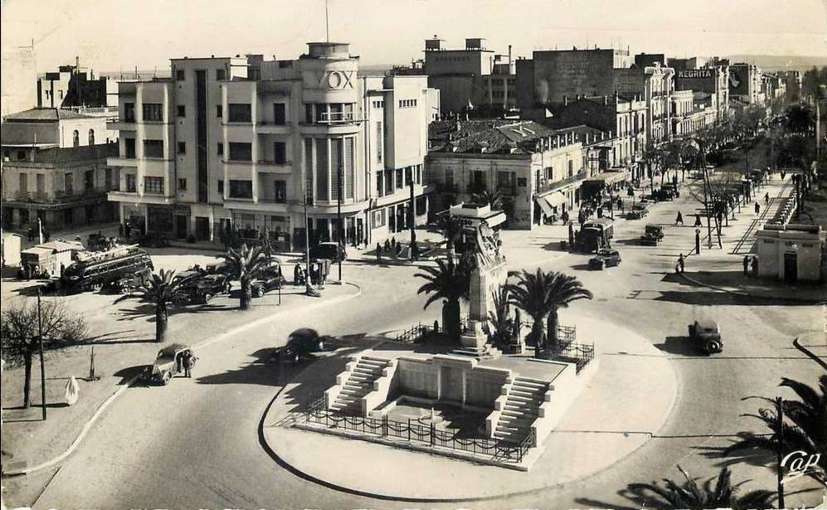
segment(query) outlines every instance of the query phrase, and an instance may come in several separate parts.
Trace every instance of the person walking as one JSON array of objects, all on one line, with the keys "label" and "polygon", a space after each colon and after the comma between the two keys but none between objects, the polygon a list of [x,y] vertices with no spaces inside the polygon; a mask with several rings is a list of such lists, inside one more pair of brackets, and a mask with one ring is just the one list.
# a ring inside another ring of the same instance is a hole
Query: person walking
[{"label": "person walking", "polygon": [[183,356],[183,366],[186,379],[187,378],[191,378],[192,360],[192,355],[191,351],[186,351]]},{"label": "person walking", "polygon": [[765,205],[768,205],[769,201],[769,194],[767,193],[765,193],[765,198],[764,196],[765,201]]},{"label": "person walking", "polygon": [[378,264],[381,264],[382,260],[382,248],[381,244],[377,243],[376,248],[376,260]]},{"label": "person walking", "polygon": [[679,256],[678,261],[678,265],[679,271],[680,273],[684,273],[685,267],[685,259],[683,254],[681,253]]},{"label": "person walking", "polygon": [[702,222],[700,216],[700,214],[695,214],[696,217],[694,225],[696,227],[700,227],[702,226]]},{"label": "person walking", "polygon": [[749,255],[745,255],[743,259],[743,272],[746,277],[749,273],[751,260]]},{"label": "person walking", "polygon": [[682,227],[684,224],[682,214],[679,210],[677,213],[676,219],[675,222],[676,227],[679,223]]},{"label": "person walking", "polygon": [[757,202],[755,202],[754,211],[755,209],[755,213],[757,216],[760,212],[760,204]]}]

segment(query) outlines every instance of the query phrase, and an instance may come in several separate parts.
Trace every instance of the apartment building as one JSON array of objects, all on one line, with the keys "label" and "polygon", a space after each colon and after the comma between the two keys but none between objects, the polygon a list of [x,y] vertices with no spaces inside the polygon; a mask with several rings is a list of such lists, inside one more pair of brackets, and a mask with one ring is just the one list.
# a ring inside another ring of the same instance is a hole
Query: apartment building
[{"label": "apartment building", "polygon": [[[348,43],[308,43],[308,52],[294,60],[265,60],[261,55],[172,59],[170,79],[120,83],[119,104],[120,155],[109,163],[121,169],[122,190],[109,194],[110,200],[118,203],[122,220],[143,221],[147,231],[163,232],[171,237],[218,241],[229,225],[284,243],[284,249],[305,244],[305,213],[312,240],[338,240],[340,210],[345,241],[355,243],[370,242],[405,228],[412,215],[424,223],[428,208],[423,185],[423,163],[427,148],[427,127],[439,96],[428,88],[425,76],[359,77],[359,57],[351,55]],[[414,182],[415,214],[410,205],[410,181]]]},{"label": "apartment building", "polygon": [[763,104],[766,99],[763,83],[762,72],[758,66],[746,63],[734,63],[729,66],[730,71],[729,82],[729,90],[730,98],[735,100],[741,104],[751,105],[754,104]]},{"label": "apartment building", "polygon": [[574,132],[557,132],[531,120],[505,123],[481,121],[454,122],[446,144],[429,152],[427,182],[434,185],[443,209],[454,203],[472,201],[475,193],[500,191],[509,228],[530,229],[544,217],[558,216],[580,202],[579,185],[587,177],[582,144]]},{"label": "apartment building", "polygon": [[109,132],[105,117],[91,117],[68,110],[49,108],[38,108],[8,115],[1,124],[2,132],[0,139],[3,159],[0,174],[2,178],[2,223],[4,228],[24,229],[40,219],[45,228],[54,231],[66,228],[112,221],[115,212],[107,200],[107,192],[117,188],[118,182],[117,170],[107,167],[107,157],[115,154],[117,145],[113,134]]}]

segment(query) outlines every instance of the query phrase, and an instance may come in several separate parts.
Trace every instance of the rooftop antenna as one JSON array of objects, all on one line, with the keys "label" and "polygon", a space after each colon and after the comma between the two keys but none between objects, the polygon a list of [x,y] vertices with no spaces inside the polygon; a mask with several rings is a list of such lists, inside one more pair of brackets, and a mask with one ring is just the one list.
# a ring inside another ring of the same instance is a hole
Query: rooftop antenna
[{"label": "rooftop antenna", "polygon": [[329,11],[328,0],[325,0],[325,11],[326,33],[326,42],[330,43],[329,34]]}]

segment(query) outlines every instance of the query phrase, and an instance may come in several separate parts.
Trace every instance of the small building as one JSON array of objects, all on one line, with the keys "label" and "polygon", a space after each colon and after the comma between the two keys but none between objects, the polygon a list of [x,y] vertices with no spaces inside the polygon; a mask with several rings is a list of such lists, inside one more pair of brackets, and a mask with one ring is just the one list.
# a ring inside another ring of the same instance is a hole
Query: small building
[{"label": "small building", "polygon": [[27,266],[32,271],[36,266],[41,271],[46,271],[52,276],[61,276],[63,269],[70,266],[78,253],[85,251],[84,246],[79,242],[68,242],[59,240],[45,243],[26,249],[21,252],[21,266]]},{"label": "small building", "polygon": [[13,233],[3,233],[2,238],[2,248],[1,253],[2,263],[0,267],[16,267],[20,265],[21,253],[21,236]]},{"label": "small building", "polygon": [[822,277],[822,266],[825,241],[825,234],[819,225],[785,224],[768,224],[757,233],[758,243],[758,276],[780,279],[790,283],[801,281],[820,281]]}]

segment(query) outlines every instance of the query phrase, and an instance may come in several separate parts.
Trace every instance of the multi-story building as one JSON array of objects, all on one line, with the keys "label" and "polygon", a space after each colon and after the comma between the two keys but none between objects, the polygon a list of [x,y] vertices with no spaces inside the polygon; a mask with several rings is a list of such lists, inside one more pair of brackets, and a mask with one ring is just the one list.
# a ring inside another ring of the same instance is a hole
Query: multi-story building
[{"label": "multi-story building", "polygon": [[421,68],[413,67],[402,72],[409,73],[418,71],[428,76],[429,87],[440,90],[441,112],[459,112],[471,110],[494,113],[506,111],[516,106],[516,75],[510,45],[508,55],[495,54],[493,50],[487,50],[485,38],[467,38],[464,49],[447,49],[443,47],[443,41],[435,37],[425,41],[424,61]]},{"label": "multi-story building", "polygon": [[744,105],[764,104],[766,97],[762,89],[762,71],[758,66],[746,63],[735,63],[729,65],[729,92],[730,98]]},{"label": "multi-story building", "polygon": [[427,182],[434,185],[445,207],[453,203],[472,201],[475,193],[499,191],[503,198],[503,207],[507,216],[507,226],[511,228],[530,229],[545,217],[558,216],[580,202],[579,185],[587,176],[582,143],[574,132],[567,131],[557,132],[530,120],[510,123],[478,123],[476,129],[470,129],[461,122],[456,123],[447,143],[429,153]]},{"label": "multi-story building", "polygon": [[724,118],[728,114],[729,104],[729,64],[727,60],[713,59],[705,63],[703,67],[696,67],[697,58],[690,59],[669,59],[670,65],[676,64],[675,72],[674,85],[676,91],[692,91],[693,93],[702,92],[707,94],[711,97],[713,102],[712,107],[716,110],[718,118]]},{"label": "multi-story building", "polygon": [[7,115],[2,124],[2,223],[5,228],[25,228],[40,219],[44,227],[52,230],[113,220],[113,209],[107,201],[107,192],[118,188],[117,170],[107,167],[107,157],[116,153],[117,145],[111,135],[107,137],[108,130],[105,117],[91,117],[68,110],[41,108]]},{"label": "multi-story building", "polygon": [[428,205],[423,186],[423,163],[427,148],[427,126],[438,98],[421,76],[358,77],[358,57],[352,56],[347,43],[308,43],[309,51],[295,60],[265,60],[259,55],[173,59],[171,79],[120,83],[120,155],[109,162],[121,170],[121,190],[108,196],[119,205],[121,220],[143,221],[147,231],[159,231],[175,237],[217,241],[229,224],[297,246],[304,246],[306,214],[313,239],[338,239],[338,210],[343,218],[342,232],[349,242],[368,242],[405,228],[411,215],[409,182],[413,181],[417,221],[425,221]]},{"label": "multi-story building", "polygon": [[802,73],[796,70],[790,70],[788,71],[779,71],[776,73],[779,79],[783,81],[785,85],[786,97],[787,102],[795,102],[799,101],[801,97]]},{"label": "multi-story building", "polygon": [[37,81],[37,106],[53,108],[88,107],[99,108],[107,107],[116,109],[118,105],[118,81],[104,77],[96,77],[93,72],[80,71],[77,65],[67,65],[59,67],[57,72],[48,72],[40,76]]}]

